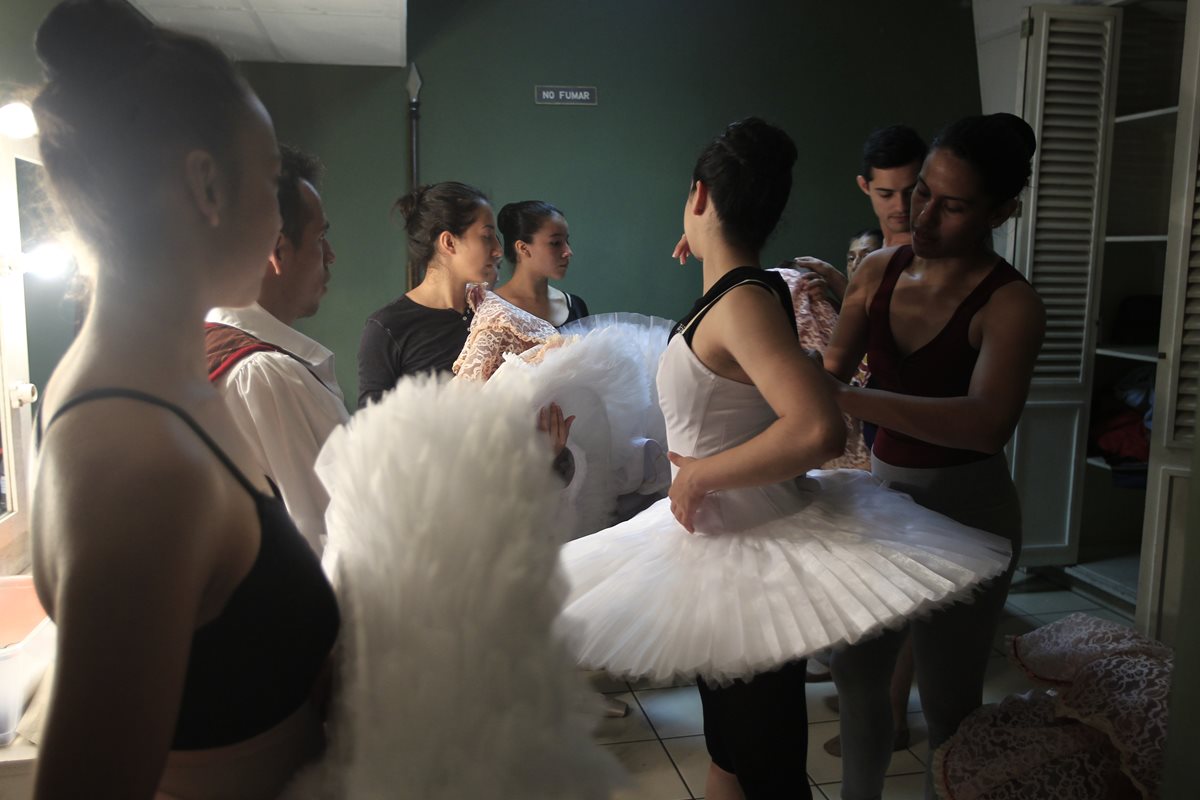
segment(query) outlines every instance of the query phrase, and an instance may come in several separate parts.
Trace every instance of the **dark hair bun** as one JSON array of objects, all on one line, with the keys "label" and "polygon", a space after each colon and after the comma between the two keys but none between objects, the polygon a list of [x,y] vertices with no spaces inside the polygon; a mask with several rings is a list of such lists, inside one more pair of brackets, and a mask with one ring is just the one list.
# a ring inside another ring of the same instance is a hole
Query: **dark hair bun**
[{"label": "dark hair bun", "polygon": [[414,215],[418,212],[422,198],[425,193],[432,185],[430,184],[424,184],[413,189],[406,194],[397,199],[392,209],[401,215],[405,221],[406,225],[413,219]]},{"label": "dark hair bun", "polygon": [[1003,202],[1017,197],[1026,185],[1032,170],[1031,160],[1036,150],[1036,137],[1031,127],[1022,118],[1006,113],[995,113],[990,115],[965,117],[950,124],[934,139],[933,149],[945,148],[970,164],[979,176],[983,192],[996,202]]},{"label": "dark hair bun", "polygon": [[773,168],[790,171],[796,162],[798,154],[794,142],[784,131],[757,117],[751,117],[729,124],[724,135],[731,152],[740,162],[753,164],[769,169]]},{"label": "dark hair bun", "polygon": [[1032,159],[1037,147],[1036,136],[1031,126],[1023,119],[1010,113],[998,112],[984,118],[997,128],[1005,131],[1008,136],[1012,138],[1027,160]]},{"label": "dark hair bun", "polygon": [[143,59],[147,50],[155,41],[156,27],[129,5],[121,0],[64,0],[49,13],[37,31],[34,47],[49,81],[91,83],[121,71]]}]

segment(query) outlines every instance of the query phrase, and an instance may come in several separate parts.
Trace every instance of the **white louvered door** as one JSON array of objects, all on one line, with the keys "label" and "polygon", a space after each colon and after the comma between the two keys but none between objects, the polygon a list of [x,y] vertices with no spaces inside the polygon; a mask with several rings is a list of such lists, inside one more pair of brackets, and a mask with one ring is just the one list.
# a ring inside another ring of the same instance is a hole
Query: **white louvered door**
[{"label": "white louvered door", "polygon": [[[1200,0],[1188,0],[1173,167],[1161,327],[1145,517],[1143,530],[1136,619],[1140,629],[1171,644],[1181,617],[1180,603],[1185,562],[1184,549],[1188,489],[1197,418],[1198,384],[1200,380],[1200,165],[1197,154],[1200,149],[1200,102],[1196,101],[1200,86]],[[1189,559],[1195,563],[1198,554],[1192,552]]]},{"label": "white louvered door", "polygon": [[1078,552],[1080,505],[1092,376],[1091,353],[1095,343],[1095,315],[1105,227],[1105,207],[1121,11],[1111,8],[1068,6],[1033,6],[1025,26],[1027,42],[1023,116],[1034,129],[1039,143],[1031,182],[1015,232],[1015,263],[1043,298],[1047,313],[1046,341],[1036,363],[1029,399],[1011,444],[1010,461],[1023,506],[1024,542],[1021,562],[1025,565],[1070,564]]}]

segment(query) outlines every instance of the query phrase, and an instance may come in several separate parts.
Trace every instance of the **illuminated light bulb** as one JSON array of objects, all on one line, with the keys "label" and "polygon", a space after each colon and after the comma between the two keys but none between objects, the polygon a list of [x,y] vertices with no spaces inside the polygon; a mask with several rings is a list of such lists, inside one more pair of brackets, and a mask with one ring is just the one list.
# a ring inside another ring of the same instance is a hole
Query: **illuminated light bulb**
[{"label": "illuminated light bulb", "polygon": [[38,246],[32,251],[23,255],[22,260],[22,270],[26,273],[35,275],[43,280],[51,280],[63,277],[70,271],[73,261],[73,257],[70,251],[59,242],[48,242]]},{"label": "illuminated light bulb", "polygon": [[35,119],[31,109],[26,103],[14,102],[0,107],[0,133],[12,139],[25,139],[35,136],[38,131]]}]

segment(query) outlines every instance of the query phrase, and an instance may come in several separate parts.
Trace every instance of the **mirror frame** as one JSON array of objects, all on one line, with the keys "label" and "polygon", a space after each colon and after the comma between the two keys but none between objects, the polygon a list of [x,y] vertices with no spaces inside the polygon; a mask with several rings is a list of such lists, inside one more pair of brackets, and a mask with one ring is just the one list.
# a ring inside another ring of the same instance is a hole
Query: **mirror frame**
[{"label": "mirror frame", "polygon": [[14,394],[16,385],[30,381],[23,274],[16,266],[16,258],[21,254],[21,236],[19,220],[16,165],[18,159],[41,165],[36,138],[16,140],[0,134],[0,433],[8,446],[3,448],[4,471],[7,479],[7,500],[9,508],[0,519],[0,573],[22,573],[30,568],[29,531],[29,471],[32,442],[32,408],[28,403],[14,408]]}]

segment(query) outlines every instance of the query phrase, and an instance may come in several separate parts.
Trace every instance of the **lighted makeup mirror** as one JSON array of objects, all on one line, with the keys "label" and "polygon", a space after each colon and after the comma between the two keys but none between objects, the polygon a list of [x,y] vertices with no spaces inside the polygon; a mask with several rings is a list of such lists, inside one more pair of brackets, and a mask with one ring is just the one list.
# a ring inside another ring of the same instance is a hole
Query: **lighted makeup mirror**
[{"label": "lighted makeup mirror", "polygon": [[40,386],[46,381],[74,336],[75,305],[66,294],[74,267],[69,251],[59,243],[57,225],[45,192],[36,136],[0,125],[0,575],[22,573],[29,568],[28,530],[29,478],[28,471],[34,414]]}]

